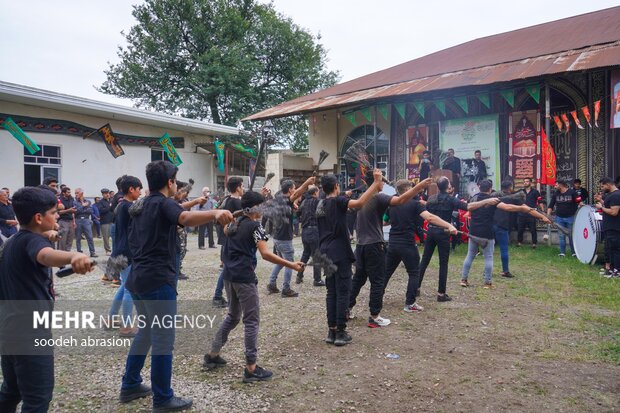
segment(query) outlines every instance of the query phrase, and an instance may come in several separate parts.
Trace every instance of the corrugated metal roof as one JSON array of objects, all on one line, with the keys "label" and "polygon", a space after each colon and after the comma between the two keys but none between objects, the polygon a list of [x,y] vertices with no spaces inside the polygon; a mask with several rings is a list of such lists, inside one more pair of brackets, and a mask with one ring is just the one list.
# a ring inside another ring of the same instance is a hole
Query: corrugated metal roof
[{"label": "corrugated metal roof", "polygon": [[487,85],[493,83],[522,79],[570,71],[577,71],[620,64],[620,6],[474,40],[377,72],[289,101],[246,118],[243,120],[257,120],[304,113],[393,96],[413,94],[465,86]]}]

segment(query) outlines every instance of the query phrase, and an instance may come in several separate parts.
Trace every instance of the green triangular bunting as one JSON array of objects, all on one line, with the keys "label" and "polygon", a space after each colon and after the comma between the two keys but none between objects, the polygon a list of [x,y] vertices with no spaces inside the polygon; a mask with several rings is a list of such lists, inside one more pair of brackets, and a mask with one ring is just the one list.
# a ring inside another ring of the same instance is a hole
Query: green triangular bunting
[{"label": "green triangular bunting", "polygon": [[508,90],[504,90],[500,91],[501,96],[504,98],[511,107],[514,107],[514,90],[510,89],[506,89]]},{"label": "green triangular bunting", "polygon": [[405,118],[405,104],[403,103],[397,103],[393,105],[397,111],[402,119],[404,120]]},{"label": "green triangular bunting", "polygon": [[467,115],[468,111],[468,101],[467,96],[457,96],[459,97],[454,97],[454,100],[461,108]]},{"label": "green triangular bunting", "polygon": [[425,116],[425,107],[424,102],[420,101],[418,102],[413,102],[413,104],[416,110],[420,115],[423,119]]},{"label": "green triangular bunting", "polygon": [[361,113],[368,122],[371,122],[371,112],[369,107],[367,107],[360,110]]},{"label": "green triangular bunting", "polygon": [[388,120],[389,106],[388,104],[383,104],[385,105],[380,105],[379,104],[378,109],[383,119]]},{"label": "green triangular bunting", "polygon": [[355,117],[355,112],[350,112],[352,113],[346,113],[342,115],[354,126],[357,126],[357,123]]},{"label": "green triangular bunting", "polygon": [[539,103],[540,97],[540,85],[536,84],[538,85],[530,85],[525,87],[526,90],[529,94],[536,102],[537,103]]},{"label": "green triangular bunting", "polygon": [[434,103],[438,110],[445,116],[446,116],[445,100],[438,100],[436,101],[434,101]]},{"label": "green triangular bunting", "polygon": [[476,95],[477,97],[484,106],[486,106],[487,109],[490,109],[490,98],[489,93],[485,93],[487,92],[483,93],[480,93]]}]

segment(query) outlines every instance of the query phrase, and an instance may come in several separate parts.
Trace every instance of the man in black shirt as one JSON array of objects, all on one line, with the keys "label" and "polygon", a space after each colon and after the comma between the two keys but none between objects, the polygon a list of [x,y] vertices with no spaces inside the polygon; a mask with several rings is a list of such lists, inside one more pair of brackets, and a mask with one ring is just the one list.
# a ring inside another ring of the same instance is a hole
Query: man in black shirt
[{"label": "man in black shirt", "polygon": [[[352,240],[355,227],[357,216],[357,209],[350,209],[347,213],[347,226]],[[357,188],[355,177],[349,177],[349,182],[347,188],[347,193],[350,193],[350,199],[358,199],[360,195],[361,190],[356,190]]]},{"label": "man in black shirt", "polygon": [[[319,237],[316,216],[316,210],[319,200],[319,189],[314,185],[310,185],[299,208],[301,218],[303,251],[302,256],[300,261],[306,264],[318,249],[319,243]],[[313,266],[314,286],[325,286],[325,284],[321,279],[321,265],[316,261]],[[303,270],[297,273],[296,283],[299,284],[303,282]]]},{"label": "man in black shirt", "polygon": [[78,252],[81,252],[81,239],[83,233],[85,237],[90,251],[90,257],[97,257],[94,245],[92,231],[92,209],[90,201],[84,198],[84,194],[82,188],[75,188],[76,197],[75,204],[76,210],[75,214],[76,226],[75,234],[76,238],[76,245]]},{"label": "man in black shirt", "polygon": [[[419,200],[414,198],[401,205],[393,206],[388,209],[389,222],[391,226],[389,236],[389,243],[386,256],[386,277],[384,285],[384,292],[387,287],[389,280],[401,261],[404,263],[408,276],[408,281],[405,299],[404,311],[409,313],[423,311],[423,307],[416,303],[417,291],[419,287],[419,269],[420,257],[414,237],[416,230],[418,217],[428,221],[430,226],[448,230],[456,236],[457,230],[452,225],[426,210]],[[412,187],[412,182],[402,178],[396,184],[398,194],[402,195]]]},{"label": "man in black shirt", "polygon": [[589,193],[586,188],[585,189],[582,185],[582,181],[578,178],[573,180],[573,188],[574,190],[581,199],[581,200],[584,204],[588,204],[589,200]]},{"label": "man in black shirt", "polygon": [[[426,271],[437,245],[439,256],[439,281],[437,299],[438,302],[445,302],[452,300],[446,293],[450,244],[450,234],[447,234],[442,227],[433,224],[429,224],[424,251],[420,266],[420,275],[419,286],[420,288]],[[466,203],[450,195],[448,191],[451,185],[447,177],[440,177],[437,181],[439,193],[430,197],[426,204],[426,210],[430,213],[437,216],[446,222],[451,222],[453,212],[458,210],[471,211],[486,205],[493,205],[496,201],[490,198],[486,200],[482,201]]]},{"label": "man in black shirt", "polygon": [[600,180],[601,189],[604,194],[604,201],[601,196],[596,196],[596,208],[601,210],[603,216],[602,229],[606,246],[606,250],[609,256],[610,268],[610,272],[609,277],[616,278],[620,278],[620,191],[615,185],[611,178],[606,177]]},{"label": "man in black shirt", "polygon": [[461,160],[454,156],[455,152],[451,147],[447,152],[447,157],[442,165],[442,169],[447,169],[453,171],[453,181],[452,183],[454,187],[456,192],[459,193],[460,191],[461,164]]},{"label": "man in black shirt", "polygon": [[[502,271],[500,275],[507,278],[512,278],[513,276],[509,269],[509,249],[510,229],[512,218],[512,212],[497,208],[493,218],[493,229],[496,241],[500,247],[500,254],[502,265]],[[505,196],[511,195],[513,188],[513,182],[509,180],[504,180],[501,185],[501,192],[499,195],[500,200]],[[506,197],[502,202],[506,204],[517,205],[521,205],[524,203],[520,200],[509,197]]]},{"label": "man in black shirt", "polygon": [[182,207],[171,198],[177,191],[176,176],[178,168],[168,161],[157,161],[147,164],[146,175],[149,187],[149,196],[135,203],[129,211],[131,216],[128,237],[129,247],[132,257],[132,267],[125,287],[131,292],[139,317],[146,321],[131,344],[122,381],[120,397],[121,402],[127,402],[150,394],[152,389],[142,384],[141,372],[147,355],[152,346],[151,365],[151,379],[153,398],[153,411],[173,411],[186,409],[192,406],[192,400],[175,397],[171,387],[172,365],[172,352],[174,345],[175,333],[174,326],[161,325],[161,319],[175,319],[177,294],[176,283],[177,225],[194,227],[215,220],[224,225],[233,220],[230,211],[184,211]]},{"label": "man in black shirt", "polygon": [[[532,248],[536,248],[537,244],[537,240],[536,219],[527,214],[519,213],[518,216],[518,246],[521,246],[525,229],[527,227],[530,231],[532,242]],[[531,208],[537,208],[539,203],[542,199],[539,191],[532,186],[532,178],[525,178],[523,182],[524,187],[522,189],[525,194],[525,204]]]},{"label": "man in black shirt", "polygon": [[422,159],[420,161],[420,180],[423,180],[429,177],[432,169],[432,166],[433,162],[430,156],[432,156],[431,155],[430,151],[426,150],[425,150],[422,155]]},{"label": "man in black shirt", "polygon": [[[114,221],[115,216],[112,207],[112,202],[110,198],[110,190],[106,188],[101,189],[102,198],[96,205],[99,210],[100,214],[100,219],[102,236],[105,250],[106,254],[110,254],[112,250],[110,243],[110,233],[111,227]],[[122,193],[122,190],[118,192]]]},{"label": "man in black shirt", "polygon": [[[475,257],[478,253],[479,248],[482,248],[482,252],[484,257],[484,284],[483,288],[492,288],[493,253],[494,247],[493,220],[496,209],[500,209],[509,212],[527,212],[548,221],[547,218],[532,210],[527,205],[512,205],[501,202],[499,198],[493,198],[495,205],[491,205],[476,209],[471,212],[471,221],[469,233],[473,236],[486,239],[488,244],[484,247],[477,242],[470,238],[468,242],[468,253],[464,261],[460,285],[464,287],[469,287],[468,276]],[[474,197],[474,201],[483,201],[490,198],[492,190],[492,183],[488,180],[483,180],[479,185],[480,193]]]},{"label": "man in black shirt", "polygon": [[17,232],[17,228],[18,222],[16,219],[12,204],[9,202],[7,190],[0,190],[0,232],[2,236],[0,239],[0,245],[2,245],[2,237],[8,238]]},{"label": "man in black shirt", "polygon": [[476,173],[474,177],[474,182],[478,183],[487,178],[487,168],[485,162],[481,158],[481,150],[476,150],[474,154],[473,166]]},{"label": "man in black shirt", "polygon": [[[75,272],[83,274],[91,270],[91,262],[88,257],[80,253],[55,250],[49,240],[56,235],[54,231],[57,215],[57,200],[53,193],[47,189],[27,187],[19,190],[14,194],[13,204],[17,218],[21,226],[21,230],[5,243],[0,258],[0,302],[3,306],[0,316],[0,346],[2,354],[1,363],[3,382],[0,388],[0,412],[15,412],[18,404],[23,401],[22,412],[47,412],[53,395],[54,381],[54,353],[41,354],[41,350],[34,347],[34,338],[49,339],[53,336],[49,328],[32,328],[33,307],[45,311],[52,311],[54,299],[53,281],[50,267],[58,267],[70,264]],[[10,312],[6,306],[12,300],[28,300]]]},{"label": "man in black shirt", "polygon": [[65,185],[61,191],[59,199],[64,208],[59,210],[58,212],[60,216],[58,220],[59,228],[59,250],[69,251],[71,250],[76,226],[74,217],[74,213],[76,212],[75,200],[71,195],[71,189]]},{"label": "man in black shirt", "polygon": [[[555,222],[559,225],[567,229],[571,235],[569,235],[570,247],[574,255],[572,235],[572,227],[574,220],[574,216],[578,208],[581,203],[581,199],[574,190],[570,189],[567,181],[561,180],[556,182],[556,190],[551,199],[547,212],[550,216],[555,206],[556,212]],[[560,248],[560,257],[565,257],[566,249],[566,237],[563,233],[558,232]]]}]

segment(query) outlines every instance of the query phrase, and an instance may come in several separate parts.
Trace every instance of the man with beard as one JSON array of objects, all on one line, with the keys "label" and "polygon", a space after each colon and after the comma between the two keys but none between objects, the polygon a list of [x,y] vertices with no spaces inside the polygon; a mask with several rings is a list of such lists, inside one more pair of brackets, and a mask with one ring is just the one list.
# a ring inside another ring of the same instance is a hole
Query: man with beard
[{"label": "man with beard", "polygon": [[600,210],[603,216],[602,229],[604,236],[605,244],[610,264],[610,273],[607,277],[614,278],[620,278],[620,191],[615,185],[611,178],[605,177],[600,180],[601,189],[604,195],[603,196],[595,195],[596,203],[596,208]]}]

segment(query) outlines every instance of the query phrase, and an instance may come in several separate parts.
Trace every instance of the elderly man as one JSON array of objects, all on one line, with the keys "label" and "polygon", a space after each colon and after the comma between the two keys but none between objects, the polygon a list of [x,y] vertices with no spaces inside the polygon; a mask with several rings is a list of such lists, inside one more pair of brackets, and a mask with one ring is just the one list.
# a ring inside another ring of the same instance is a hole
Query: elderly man
[{"label": "elderly man", "polygon": [[95,250],[92,233],[92,211],[91,202],[84,198],[84,194],[82,188],[76,188],[75,192],[76,196],[75,205],[76,210],[75,214],[76,226],[75,234],[77,251],[81,252],[81,237],[83,233],[88,244],[91,257],[97,257]]},{"label": "elderly man", "polygon": [[17,232],[17,228],[18,222],[17,220],[11,204],[9,201],[9,193],[4,189],[0,191],[0,232],[2,236],[0,238],[0,246],[2,243],[3,239],[7,238],[11,236]]},{"label": "elderly man", "polygon": [[[209,243],[209,248],[216,248],[214,241],[213,232],[214,226],[213,222],[210,222],[199,226],[198,231],[198,243],[199,249],[204,250],[205,248],[205,232],[208,237]],[[208,211],[214,209],[214,202],[211,196],[211,192],[209,187],[203,187],[202,190],[202,194],[207,200],[203,205],[197,205],[196,209],[200,211]]]}]

